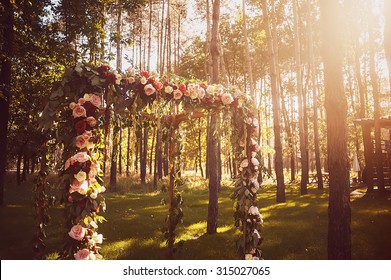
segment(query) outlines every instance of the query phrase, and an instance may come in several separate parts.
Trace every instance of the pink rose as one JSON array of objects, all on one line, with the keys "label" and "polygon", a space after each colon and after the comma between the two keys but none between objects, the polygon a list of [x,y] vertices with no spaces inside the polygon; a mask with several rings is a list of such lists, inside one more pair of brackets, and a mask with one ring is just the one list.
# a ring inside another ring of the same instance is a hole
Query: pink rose
[{"label": "pink rose", "polygon": [[83,134],[83,136],[88,140],[91,136],[92,138],[92,132],[90,131],[85,131]]},{"label": "pink rose", "polygon": [[86,147],[87,141],[85,137],[83,136],[85,135],[80,135],[76,137],[76,139],[75,144],[77,148],[82,149]]},{"label": "pink rose", "polygon": [[77,104],[75,102],[71,102],[69,105],[69,107],[72,111],[76,106]]},{"label": "pink rose", "polygon": [[85,104],[86,100],[85,98],[79,98],[78,103],[81,105]]},{"label": "pink rose", "polygon": [[86,232],[85,228],[84,228],[80,225],[74,225],[71,229],[69,233],[68,233],[70,237],[71,237],[76,240],[81,241],[84,237]]},{"label": "pink rose", "polygon": [[77,153],[77,154],[73,156],[74,160],[78,162],[83,163],[89,160],[89,157],[87,153],[85,152],[81,152]]},{"label": "pink rose", "polygon": [[153,84],[147,84],[146,86],[145,84],[144,90],[146,95],[149,96],[155,93],[156,91],[156,89],[151,85]]},{"label": "pink rose", "polygon": [[66,171],[70,166],[71,165],[75,162],[75,159],[72,157],[70,157],[70,158],[66,160],[64,168],[65,168]]},{"label": "pink rose", "polygon": [[73,110],[73,113],[72,114],[74,118],[81,117],[86,117],[86,111],[84,107],[78,104],[76,104]]},{"label": "pink rose", "polygon": [[180,90],[176,89],[178,90],[174,90],[173,95],[174,99],[178,100],[182,98],[183,94]]},{"label": "pink rose", "polygon": [[197,92],[198,94],[198,98],[201,99],[205,97],[205,90],[201,87],[200,87]]},{"label": "pink rose", "polygon": [[69,194],[70,193],[77,192],[83,195],[85,195],[87,193],[88,189],[88,182],[86,181],[80,182],[76,179],[75,179],[70,186]]},{"label": "pink rose", "polygon": [[154,88],[155,86],[156,90],[160,91],[163,87],[163,84],[159,81],[158,81],[154,83]]},{"label": "pink rose", "polygon": [[245,159],[241,162],[240,167],[244,168],[248,167],[249,164],[248,159]]},{"label": "pink rose", "polygon": [[100,97],[94,94],[91,97],[90,101],[92,105],[94,105],[96,107],[100,107],[101,105],[101,101]]},{"label": "pink rose", "polygon": [[234,99],[230,93],[225,93],[221,96],[221,100],[224,105],[230,105],[234,100]]},{"label": "pink rose", "polygon": [[90,253],[88,249],[82,249],[78,251],[74,256],[76,260],[89,260],[90,256]]}]

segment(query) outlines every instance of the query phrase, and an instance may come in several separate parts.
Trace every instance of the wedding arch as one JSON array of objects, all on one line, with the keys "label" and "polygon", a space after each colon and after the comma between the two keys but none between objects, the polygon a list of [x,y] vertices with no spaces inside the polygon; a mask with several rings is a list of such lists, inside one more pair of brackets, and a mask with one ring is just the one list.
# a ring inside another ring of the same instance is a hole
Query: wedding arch
[{"label": "wedding arch", "polygon": [[[103,259],[99,249],[103,240],[103,235],[98,233],[99,224],[106,221],[103,215],[106,205],[103,194],[105,190],[102,169],[108,120],[113,112],[126,118],[138,116],[135,120],[142,122],[146,119],[156,123],[158,127],[164,126],[169,132],[169,142],[170,182],[168,188],[168,210],[165,237],[170,253],[175,245],[175,228],[182,218],[183,212],[181,208],[182,198],[177,192],[176,181],[177,164],[175,155],[177,143],[176,132],[181,122],[203,117],[208,113],[217,114],[223,110],[229,117],[233,132],[231,139],[240,166],[238,175],[234,180],[235,187],[231,197],[234,201],[234,223],[243,232],[235,244],[244,259],[261,259],[260,245],[263,241],[260,232],[263,221],[256,204],[256,194],[259,188],[258,175],[260,171],[259,150],[257,138],[258,126],[254,104],[236,88],[182,80],[180,77],[165,75],[160,77],[158,73],[143,71],[137,73],[131,69],[121,75],[115,71],[111,71],[109,66],[103,65],[98,67],[80,62],[75,67],[65,70],[62,80],[56,83],[40,118],[40,122],[45,135],[56,135],[55,140],[62,149],[62,163],[59,172],[64,191],[64,200],[67,206],[67,220],[66,225],[69,230],[61,257],[67,259]],[[48,217],[49,197],[46,193],[47,181],[46,161],[42,163],[35,191],[35,204],[38,232],[35,241],[35,249],[40,253],[44,247],[45,225]],[[47,136],[47,141],[54,141],[53,137]]]}]

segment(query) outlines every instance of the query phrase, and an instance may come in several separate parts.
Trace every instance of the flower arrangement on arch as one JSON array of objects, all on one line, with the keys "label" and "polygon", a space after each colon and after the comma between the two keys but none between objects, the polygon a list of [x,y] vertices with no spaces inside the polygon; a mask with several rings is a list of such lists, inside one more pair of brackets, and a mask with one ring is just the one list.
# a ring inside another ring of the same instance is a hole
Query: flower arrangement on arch
[{"label": "flower arrangement on arch", "polygon": [[73,123],[74,125],[73,129],[75,133],[74,146],[76,153],[66,160],[64,166],[64,173],[68,175],[69,183],[67,187],[67,200],[70,205],[70,229],[68,233],[68,241],[65,246],[66,255],[77,260],[97,260],[103,258],[99,251],[103,238],[102,234],[98,234],[98,223],[105,221],[105,218],[99,214],[104,211],[106,206],[104,198],[102,194],[106,190],[102,183],[102,176],[100,166],[100,153],[95,149],[101,140],[97,133],[98,119],[102,102],[100,96],[96,92],[91,94],[86,94],[76,102],[70,102],[69,107],[72,112]]},{"label": "flower arrangement on arch", "polygon": [[237,107],[239,96],[238,91],[225,88],[220,84],[216,85],[208,85],[205,83],[200,82],[178,81],[178,79],[171,79],[167,76],[160,77],[156,71],[149,72],[143,71],[136,73],[134,69],[129,68],[125,74],[124,82],[129,89],[145,100],[151,102],[155,100],[158,97],[168,101],[181,102],[190,105],[198,105],[207,109],[217,108],[218,109]]}]

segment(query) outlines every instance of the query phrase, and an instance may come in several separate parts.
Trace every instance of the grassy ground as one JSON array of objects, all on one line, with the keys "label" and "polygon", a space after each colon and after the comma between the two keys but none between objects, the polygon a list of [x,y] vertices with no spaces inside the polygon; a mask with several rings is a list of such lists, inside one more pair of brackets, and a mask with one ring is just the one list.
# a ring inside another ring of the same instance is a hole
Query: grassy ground
[{"label": "grassy ground", "polygon": [[[287,186],[287,203],[275,204],[275,186],[264,186],[259,193],[259,206],[265,222],[263,251],[265,259],[327,259],[327,214],[328,190],[317,190],[314,186],[310,186],[308,195],[300,196],[298,186]],[[161,238],[161,228],[167,212],[167,205],[164,205],[165,193],[149,191],[150,185],[142,186],[126,178],[120,180],[118,192],[106,194],[108,208],[105,214],[108,222],[100,226],[100,231],[106,238],[102,247],[102,251],[106,259],[165,259],[167,250]],[[220,192],[219,205],[219,222],[218,233],[214,235],[205,235],[208,198],[207,181],[189,179],[182,189],[184,200],[184,222],[177,228],[178,240],[184,240],[183,245],[174,258],[181,259],[236,259],[233,241],[237,232],[233,226],[232,207],[233,203],[229,198],[232,189],[229,182],[225,183]],[[380,198],[375,195],[363,195],[366,189],[356,189],[352,195],[352,247],[354,259],[391,259],[391,197]],[[0,259],[32,259],[32,253],[30,241],[34,235],[34,225],[31,196],[32,179],[20,186],[16,186],[9,177],[6,192],[6,206],[0,209],[1,232],[0,239]],[[57,204],[50,211],[52,219],[47,229],[47,251],[49,256],[59,250],[65,230],[63,226],[63,210],[61,205]]]}]

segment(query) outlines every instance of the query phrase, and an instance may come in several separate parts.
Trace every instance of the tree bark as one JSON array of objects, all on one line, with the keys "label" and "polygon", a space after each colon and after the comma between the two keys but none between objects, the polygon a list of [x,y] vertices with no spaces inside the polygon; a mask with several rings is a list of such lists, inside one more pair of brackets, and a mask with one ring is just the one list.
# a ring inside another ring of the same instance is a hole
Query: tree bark
[{"label": "tree bark", "polygon": [[308,164],[307,147],[305,138],[304,121],[304,108],[306,105],[303,99],[303,89],[301,65],[301,50],[299,24],[298,5],[297,0],[293,0],[294,27],[295,40],[294,41],[295,49],[296,71],[297,90],[298,98],[299,120],[299,134],[300,142],[301,164],[301,175],[300,194],[304,195],[308,193],[307,187],[308,179],[308,171],[309,169]]},{"label": "tree bark", "polygon": [[110,185],[111,191],[116,191],[117,189],[117,166],[118,162],[119,142],[119,131],[120,129],[118,123],[118,119],[116,119],[114,124],[113,133],[113,143],[111,160],[110,177]]},{"label": "tree bark", "polygon": [[391,89],[391,1],[384,1],[385,8],[384,9],[385,18],[384,35],[384,48],[387,61],[389,75],[389,79],[390,91]]},{"label": "tree bark", "polygon": [[152,0],[149,0],[149,27],[148,32],[149,36],[148,37],[148,49],[147,66],[147,71],[150,71],[151,53],[151,48],[152,30],[152,3],[153,5]]},{"label": "tree bark", "polygon": [[116,59],[116,67],[118,71],[121,71],[122,69],[122,46],[121,41],[122,17],[122,11],[120,5],[118,5],[117,18],[117,24],[116,29],[117,27],[116,33],[117,31],[116,38],[116,52],[117,50]]},{"label": "tree bark", "polygon": [[323,37],[323,48],[325,97],[325,103],[327,118],[327,131],[329,174],[329,206],[328,211],[329,215],[328,236],[328,259],[351,259],[351,230],[350,226],[351,222],[350,194],[349,175],[349,163],[347,149],[347,104],[344,89],[342,66],[343,60],[341,49],[342,49],[342,8],[338,0],[320,0]]},{"label": "tree bark", "polygon": [[280,105],[280,95],[279,88],[277,82],[277,74],[275,54],[275,50],[273,44],[273,40],[270,25],[269,17],[268,12],[268,8],[266,0],[261,0],[262,7],[264,24],[266,32],[269,59],[271,83],[272,95],[273,118],[274,136],[275,162],[275,169],[277,180],[277,192],[276,199],[277,203],[281,203],[286,201],[285,194],[285,190],[283,168],[282,143],[281,142],[281,128]]},{"label": "tree bark", "polygon": [[249,43],[247,31],[246,16],[246,0],[242,0],[242,5],[243,25],[243,36],[245,48],[245,56],[247,68],[247,72],[248,80],[250,91],[250,97],[255,103],[255,93],[253,77],[252,70],[252,65],[249,47]]},{"label": "tree bark", "polygon": [[[152,163],[154,162],[153,159],[154,150],[155,146],[156,132],[156,128],[154,128],[152,134],[152,143],[150,152],[149,165],[149,174],[152,175],[153,170]],[[156,156],[156,150],[155,152],[155,158]]]},{"label": "tree bark", "polygon": [[126,167],[126,176],[130,177],[130,171],[131,159],[130,154],[131,156],[131,140],[130,142],[131,134],[131,128],[129,125],[128,129],[127,138],[127,150]]},{"label": "tree bark", "polygon": [[[212,112],[211,115],[209,136],[210,140],[209,155],[208,159],[209,161],[209,202],[208,207],[207,230],[207,234],[213,234],[217,232],[218,201],[218,192],[220,188],[220,181],[219,179],[220,173],[218,165],[220,160],[218,151],[219,139],[217,130],[218,120],[217,112]],[[219,83],[220,69],[220,53],[219,30],[220,6],[220,0],[214,0],[213,4],[212,13],[211,47],[212,64],[213,68],[211,79],[211,83],[215,84]]]},{"label": "tree bark", "polygon": [[123,166],[122,165],[122,157],[123,159],[122,152],[122,142],[123,138],[122,127],[122,122],[123,121],[119,120],[120,121],[119,128],[119,142],[118,147],[119,153],[118,164],[119,174],[122,175]]},{"label": "tree bark", "polygon": [[375,137],[375,155],[376,177],[377,177],[376,184],[380,193],[383,194],[385,193],[384,177],[383,164],[383,158],[381,140],[381,129],[380,120],[381,114],[380,101],[381,103],[380,96],[379,83],[378,78],[375,61],[375,57],[374,34],[374,23],[375,19],[372,15],[369,33],[370,51],[370,74],[372,89],[374,104],[374,115]]},{"label": "tree bark", "polygon": [[[314,147],[316,167],[317,179],[318,189],[323,189],[323,179],[321,167],[320,152],[319,134],[318,121],[318,108],[317,95],[316,76],[316,72],[314,52],[313,38],[312,29],[312,18],[310,12],[309,17],[308,33],[309,39],[309,54],[311,73],[312,92],[313,102],[313,111],[314,109],[313,115],[314,121],[313,119],[314,141]],[[310,8],[312,3],[309,3],[308,7]]]},{"label": "tree bark", "polygon": [[202,131],[201,124],[201,120],[199,120],[198,140],[198,155],[197,153],[198,160],[198,164],[200,169],[201,175],[201,177],[204,177],[204,173],[202,165],[202,150],[201,139]]},{"label": "tree bark", "polygon": [[141,183],[145,183],[146,181],[146,177],[147,157],[147,153],[148,129],[149,128],[145,127],[141,129],[140,146],[140,177]]},{"label": "tree bark", "polygon": [[11,97],[11,79],[12,75],[11,70],[14,45],[14,12],[13,5],[10,0],[2,0],[1,3],[4,9],[1,21],[3,42],[1,60],[0,87],[2,94],[0,97],[0,166],[0,206],[4,205],[4,191],[6,170],[7,158],[7,140],[8,130],[9,108]]}]

